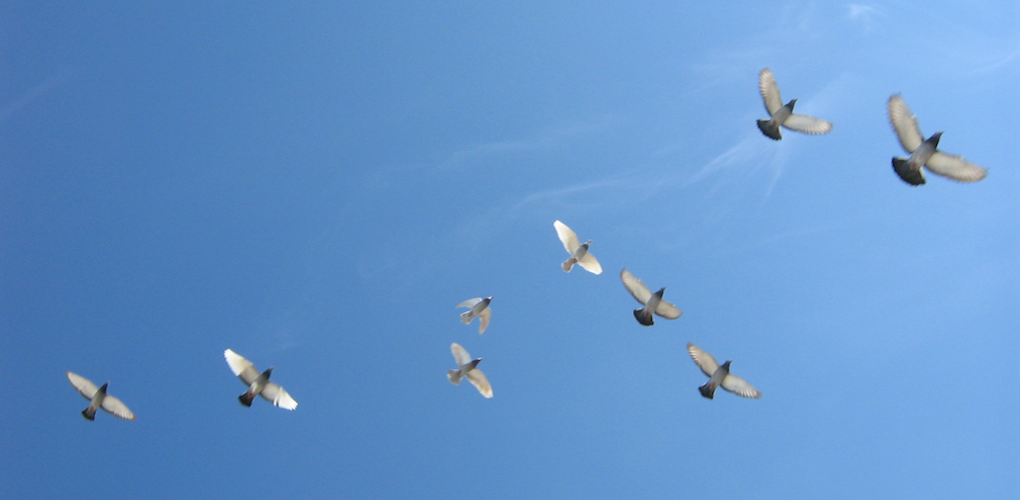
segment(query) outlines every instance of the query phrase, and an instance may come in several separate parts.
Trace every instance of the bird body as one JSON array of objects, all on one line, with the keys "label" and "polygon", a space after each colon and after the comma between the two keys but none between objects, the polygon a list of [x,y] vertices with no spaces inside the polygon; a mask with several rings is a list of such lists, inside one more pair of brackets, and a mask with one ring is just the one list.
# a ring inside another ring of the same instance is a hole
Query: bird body
[{"label": "bird body", "polygon": [[890,97],[888,101],[888,112],[890,121],[904,150],[911,154],[909,158],[893,157],[892,162],[893,169],[902,180],[913,186],[924,185],[926,182],[922,166],[937,174],[962,182],[976,182],[986,177],[986,170],[965,160],[960,156],[943,153],[937,147],[943,132],[937,132],[927,139],[923,139],[917,120],[899,94]]},{"label": "bird body", "polygon": [[248,386],[248,390],[238,397],[242,405],[250,407],[255,396],[260,396],[276,406],[290,410],[294,410],[299,404],[281,386],[269,380],[273,368],[271,367],[264,372],[260,373],[256,370],[253,364],[230,349],[224,350],[224,356],[232,372],[244,383]]},{"label": "bird body", "polygon": [[645,326],[650,326],[654,325],[653,313],[668,319],[678,319],[682,313],[676,306],[662,299],[665,286],[653,294],[644,283],[625,268],[621,272],[620,276],[625,287],[631,294],[643,307],[633,311],[635,317],[639,323]]},{"label": "bird body", "polygon": [[770,115],[770,119],[757,121],[757,125],[764,135],[774,140],[782,140],[780,126],[796,131],[809,134],[825,134],[833,130],[830,122],[809,116],[794,114],[793,109],[798,99],[793,99],[784,105],[782,101],[776,81],[770,69],[765,67],[759,74],[759,87],[766,109]]},{"label": "bird body", "polygon": [[569,258],[562,263],[562,267],[565,272],[570,272],[575,264],[592,273],[598,275],[602,273],[602,267],[596,258],[588,252],[592,240],[588,240],[582,245],[575,233],[567,226],[557,219],[554,223],[554,227],[560,240],[567,252],[571,254]]},{"label": "bird body", "polygon": [[761,393],[744,379],[730,373],[731,359],[721,365],[709,354],[691,343],[688,343],[687,348],[692,359],[711,380],[698,388],[703,397],[713,400],[715,391],[719,387],[743,397],[756,399],[761,397]]},{"label": "bird body", "polygon": [[103,384],[102,386],[97,388],[92,382],[85,378],[67,370],[66,376],[73,387],[84,397],[90,401],[89,406],[81,412],[84,418],[91,421],[94,420],[96,412],[100,408],[109,413],[117,417],[127,420],[135,420],[136,416],[130,411],[126,405],[117,398],[107,393],[108,383]]},{"label": "bird body", "polygon": [[482,360],[482,358],[472,359],[470,355],[463,347],[454,342],[451,346],[451,350],[459,369],[452,370],[448,370],[447,376],[451,383],[458,386],[463,378],[467,378],[485,398],[493,398],[493,393],[492,388],[484,373],[476,367]]},{"label": "bird body", "polygon": [[491,296],[483,299],[479,297],[466,300],[455,307],[459,308],[466,307],[470,309],[460,314],[460,318],[463,323],[469,324],[476,315],[479,319],[479,334],[483,334],[487,328],[491,317],[491,310],[489,306],[493,297]]}]

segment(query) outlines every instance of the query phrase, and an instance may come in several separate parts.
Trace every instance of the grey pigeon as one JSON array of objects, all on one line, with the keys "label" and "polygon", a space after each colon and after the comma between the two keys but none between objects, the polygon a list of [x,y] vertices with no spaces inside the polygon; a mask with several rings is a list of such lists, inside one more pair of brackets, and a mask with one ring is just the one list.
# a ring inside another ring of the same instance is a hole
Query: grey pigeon
[{"label": "grey pigeon", "polygon": [[554,223],[554,227],[560,240],[567,252],[571,254],[570,258],[562,263],[562,267],[565,272],[570,272],[575,263],[579,265],[584,269],[594,274],[598,275],[602,273],[602,268],[596,258],[588,252],[591,240],[581,244],[575,233],[567,226],[557,219]]},{"label": "grey pigeon", "polygon": [[451,351],[459,368],[454,370],[449,370],[447,374],[449,381],[455,385],[459,385],[464,376],[473,384],[484,397],[489,398],[493,398],[493,391],[484,373],[477,369],[478,364],[483,358],[472,359],[470,355],[463,347],[456,343],[451,343]]},{"label": "grey pigeon", "polygon": [[726,390],[746,398],[760,398],[762,394],[745,380],[728,372],[731,363],[730,359],[720,366],[712,356],[691,343],[688,343],[687,348],[692,359],[710,379],[709,382],[698,388],[702,396],[709,399],[713,399],[716,388],[721,387]]},{"label": "grey pigeon", "polygon": [[253,364],[230,349],[226,349],[223,354],[233,373],[238,376],[243,383],[248,386],[248,390],[238,398],[244,406],[250,407],[255,396],[258,395],[277,406],[289,410],[293,410],[299,405],[283,388],[269,380],[273,367],[260,374],[256,369]]},{"label": "grey pigeon", "polygon": [[792,114],[797,98],[784,105],[780,96],[779,90],[774,77],[769,68],[765,68],[760,72],[759,85],[766,109],[770,115],[770,119],[757,121],[757,125],[764,135],[774,140],[781,140],[780,126],[796,131],[809,134],[824,134],[832,131],[832,124],[827,121],[804,115]]},{"label": "grey pigeon", "polygon": [[620,277],[625,287],[637,301],[645,307],[633,311],[635,317],[639,323],[645,326],[650,326],[654,325],[653,313],[668,319],[678,319],[682,313],[677,307],[670,303],[662,300],[665,286],[653,294],[640,280],[624,268],[621,272]]},{"label": "grey pigeon", "polygon": [[90,405],[80,413],[88,420],[93,421],[95,417],[96,411],[100,408],[109,413],[117,417],[127,420],[135,420],[136,416],[127,408],[125,404],[115,397],[107,394],[108,383],[103,384],[102,386],[97,388],[91,381],[77,374],[67,371],[66,376],[73,387],[84,397],[90,401]]},{"label": "grey pigeon", "polygon": [[986,170],[965,160],[960,156],[946,154],[936,149],[943,131],[937,132],[925,140],[919,128],[916,117],[911,112],[901,97],[897,94],[890,97],[888,103],[889,118],[901,145],[911,156],[907,158],[893,157],[892,162],[894,170],[902,180],[914,186],[925,184],[925,177],[921,166],[926,167],[934,173],[962,182],[974,182],[985,178]]},{"label": "grey pigeon", "polygon": [[455,307],[459,308],[466,307],[471,309],[460,314],[461,321],[466,324],[470,323],[474,317],[478,316],[480,323],[479,334],[483,334],[488,326],[491,316],[491,309],[488,307],[493,297],[491,296],[483,299],[479,297],[466,300]]}]

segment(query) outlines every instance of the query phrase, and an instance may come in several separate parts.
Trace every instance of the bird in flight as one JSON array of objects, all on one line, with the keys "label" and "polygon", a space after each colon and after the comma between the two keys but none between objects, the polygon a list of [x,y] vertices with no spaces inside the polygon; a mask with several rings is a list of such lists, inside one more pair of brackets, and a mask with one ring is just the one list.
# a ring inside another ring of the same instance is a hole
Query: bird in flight
[{"label": "bird in flight", "polygon": [[483,334],[488,326],[491,316],[492,310],[488,307],[493,297],[490,296],[484,299],[479,297],[466,300],[455,307],[460,308],[466,307],[470,309],[460,314],[460,318],[463,323],[469,324],[476,315],[480,321],[479,330],[479,334]]},{"label": "bird in flight", "polygon": [[567,252],[571,254],[569,258],[562,263],[562,267],[565,272],[570,272],[575,263],[591,273],[598,275],[602,273],[602,268],[596,258],[588,252],[591,240],[587,240],[585,243],[581,244],[575,233],[567,226],[557,219],[554,223],[554,227],[560,240]]},{"label": "bird in flight", "polygon": [[937,174],[962,182],[973,182],[981,180],[986,177],[986,170],[965,160],[960,156],[946,154],[936,149],[943,131],[937,132],[925,140],[919,128],[916,117],[911,112],[899,94],[890,97],[888,104],[889,118],[901,145],[911,156],[907,158],[893,157],[892,162],[893,169],[902,180],[914,186],[922,185],[926,183],[922,166]]},{"label": "bird in flight", "polygon": [[709,399],[713,399],[715,391],[720,386],[726,390],[746,398],[760,398],[762,394],[745,380],[729,372],[731,360],[726,361],[723,365],[719,365],[715,359],[709,354],[691,343],[688,343],[687,348],[692,359],[710,379],[707,383],[698,388],[702,396]]},{"label": "bird in flight", "polygon": [[462,379],[466,377],[478,390],[485,398],[493,398],[493,393],[492,388],[484,373],[477,369],[478,364],[483,358],[472,359],[470,355],[463,347],[456,343],[451,343],[451,351],[459,368],[454,370],[449,370],[447,374],[449,381],[455,385],[459,385]]},{"label": "bird in flight", "polygon": [[766,109],[770,115],[770,119],[756,121],[757,125],[764,135],[774,140],[782,140],[780,126],[796,131],[809,134],[826,134],[832,130],[832,124],[827,121],[804,115],[792,114],[797,99],[792,100],[784,105],[775,79],[770,69],[765,67],[759,74],[759,87]]},{"label": "bird in flight", "polygon": [[96,411],[100,408],[109,413],[122,419],[135,421],[136,416],[130,411],[126,405],[117,398],[107,394],[108,383],[103,384],[102,386],[97,388],[92,382],[85,378],[67,370],[66,375],[71,385],[84,397],[90,401],[89,406],[80,413],[88,420],[93,421],[95,418]]},{"label": "bird in flight", "polygon": [[282,387],[269,380],[273,367],[260,374],[251,362],[228,348],[223,352],[227,363],[232,371],[244,384],[248,386],[248,390],[238,398],[244,406],[250,407],[254,398],[258,395],[271,402],[276,406],[290,410],[294,410],[299,404]]},{"label": "bird in flight", "polygon": [[637,301],[645,307],[633,311],[635,317],[639,323],[645,326],[650,326],[654,325],[653,313],[668,319],[678,319],[682,313],[677,307],[670,303],[662,300],[665,287],[654,293],[637,278],[625,268],[621,272],[620,277],[625,287]]}]

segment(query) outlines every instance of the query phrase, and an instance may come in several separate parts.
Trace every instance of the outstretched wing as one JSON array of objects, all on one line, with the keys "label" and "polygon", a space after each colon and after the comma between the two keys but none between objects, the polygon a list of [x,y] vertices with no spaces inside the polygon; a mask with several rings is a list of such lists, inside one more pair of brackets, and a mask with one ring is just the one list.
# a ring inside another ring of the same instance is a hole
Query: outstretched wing
[{"label": "outstretched wing", "polygon": [[482,301],[482,298],[478,297],[466,300],[456,306],[458,308],[466,307],[470,308]]},{"label": "outstretched wing", "polygon": [[765,68],[760,72],[759,81],[760,92],[764,101],[764,105],[770,115],[774,115],[783,105],[775,78],[769,68]]},{"label": "outstretched wing", "polygon": [[721,385],[723,389],[746,398],[754,398],[756,399],[761,397],[761,393],[745,380],[732,374],[728,374],[723,380]]},{"label": "outstretched wing", "polygon": [[224,350],[224,356],[228,365],[234,374],[240,378],[244,383],[250,385],[259,377],[259,373],[255,368],[253,364],[230,349]]},{"label": "outstretched wing", "polygon": [[92,399],[98,391],[98,387],[94,385],[91,381],[81,376],[67,370],[66,375],[71,384],[82,396],[91,401]]},{"label": "outstretched wing", "polygon": [[276,406],[290,410],[295,410],[298,404],[281,386],[269,381],[260,394],[265,399],[271,402]]},{"label": "outstretched wing", "polygon": [[924,140],[918,125],[917,120],[900,96],[898,94],[890,97],[888,101],[888,112],[890,121],[896,133],[902,147],[909,153],[913,153],[921,144]]},{"label": "outstretched wing", "polygon": [[127,420],[136,420],[136,416],[132,413],[124,403],[117,398],[109,395],[107,395],[103,400],[101,407],[103,410],[117,417]]},{"label": "outstretched wing", "polygon": [[626,288],[637,301],[643,305],[647,303],[652,294],[648,287],[644,285],[642,281],[635,277],[634,275],[624,268],[621,272],[620,276],[623,283]]},{"label": "outstretched wing", "polygon": [[587,253],[576,263],[584,269],[594,274],[598,275],[602,273],[602,268],[600,264],[595,257],[590,254],[591,253]]},{"label": "outstretched wing", "polygon": [[691,343],[688,343],[687,348],[692,359],[701,369],[710,378],[719,367],[719,365],[715,359],[709,354]]},{"label": "outstretched wing", "polygon": [[493,392],[491,386],[484,373],[476,368],[466,373],[465,377],[478,389],[478,390],[485,398],[493,398]]},{"label": "outstretched wing", "polygon": [[824,134],[832,131],[832,124],[827,121],[804,115],[792,114],[781,124],[790,129],[800,132],[810,134]]},{"label": "outstretched wing", "polygon": [[455,359],[458,368],[459,368],[473,361],[470,355],[463,347],[456,343],[451,343],[451,351]]},{"label": "outstretched wing", "polygon": [[925,165],[930,170],[935,173],[958,181],[967,182],[972,182],[982,180],[986,175],[986,170],[974,164],[965,161],[962,156],[950,155],[937,150],[928,160]]},{"label": "outstretched wing", "polygon": [[665,301],[661,301],[654,312],[658,315],[667,319],[677,319],[682,315],[682,311],[678,309],[675,305]]},{"label": "outstretched wing", "polygon": [[488,325],[491,318],[492,308],[487,307],[477,314],[479,318],[480,323],[479,328],[479,334],[483,334],[487,328]]},{"label": "outstretched wing", "polygon": [[561,242],[568,253],[572,254],[580,247],[580,243],[575,233],[567,226],[558,220],[554,221],[554,227]]}]

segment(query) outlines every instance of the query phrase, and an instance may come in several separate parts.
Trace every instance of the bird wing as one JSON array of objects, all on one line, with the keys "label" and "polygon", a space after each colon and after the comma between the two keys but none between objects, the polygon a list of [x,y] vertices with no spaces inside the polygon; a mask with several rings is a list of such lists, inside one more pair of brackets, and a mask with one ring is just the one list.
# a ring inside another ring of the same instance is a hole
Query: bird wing
[{"label": "bird wing", "polygon": [[765,106],[770,115],[775,114],[783,105],[775,78],[769,68],[765,68],[760,72],[759,83],[760,92],[763,98]]},{"label": "bird wing", "polygon": [[687,348],[692,359],[702,370],[707,376],[711,377],[715,371],[719,368],[719,365],[715,359],[709,354],[691,343],[688,343]]},{"label": "bird wing", "polygon": [[136,417],[121,400],[108,394],[102,401],[101,408],[105,411],[117,417],[127,420],[136,420]]},{"label": "bird wing", "polygon": [[567,226],[558,220],[554,221],[554,227],[560,240],[568,253],[572,254],[580,247],[580,243],[575,233]]},{"label": "bird wing", "polygon": [[463,347],[456,343],[451,343],[451,351],[455,359],[458,368],[459,368],[473,361],[470,355]]},{"label": "bird wing", "polygon": [[824,120],[804,115],[792,114],[781,124],[790,129],[800,132],[810,134],[826,134],[832,130],[832,124]]},{"label": "bird wing", "polygon": [[479,318],[480,322],[479,327],[479,334],[483,334],[487,327],[489,323],[492,312],[492,308],[487,307],[477,314]]},{"label": "bird wing", "polygon": [[71,384],[82,396],[91,401],[98,391],[98,387],[86,378],[69,371],[67,370],[66,375]]},{"label": "bird wing", "polygon": [[756,399],[761,397],[761,393],[745,380],[732,374],[728,374],[723,380],[721,385],[723,389],[746,398],[754,398]]},{"label": "bird wing", "polygon": [[473,384],[484,397],[489,398],[493,398],[493,392],[491,386],[484,373],[476,368],[466,373],[465,377]]},{"label": "bird wing", "polygon": [[634,275],[624,268],[621,272],[620,276],[623,283],[626,288],[638,302],[643,305],[647,303],[653,293],[644,285],[642,281],[634,276]]},{"label": "bird wing", "polygon": [[483,300],[481,299],[483,298],[478,297],[466,300],[456,306],[457,308],[468,307],[468,308],[472,307]]},{"label": "bird wing", "polygon": [[654,312],[658,315],[667,319],[677,319],[682,315],[682,311],[678,309],[675,305],[665,301],[661,301]]},{"label": "bird wing", "polygon": [[909,153],[913,153],[921,144],[924,140],[918,125],[917,120],[900,96],[898,94],[890,97],[888,104],[889,119],[898,137],[901,146]]},{"label": "bird wing", "polygon": [[299,404],[280,386],[272,382],[268,382],[262,390],[260,394],[263,398],[271,402],[276,406],[293,411]]},{"label": "bird wing", "polygon": [[250,362],[230,349],[226,349],[224,353],[225,358],[232,372],[242,380],[246,384],[250,385],[259,377],[259,373],[251,362]]},{"label": "bird wing", "polygon": [[590,254],[591,253],[587,253],[576,263],[584,269],[594,274],[598,275],[602,273],[602,268],[600,264],[595,257]]},{"label": "bird wing", "polygon": [[958,181],[967,182],[972,182],[982,180],[986,175],[986,170],[974,164],[968,162],[961,156],[951,155],[936,150],[924,165],[930,170],[935,173]]}]

